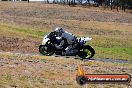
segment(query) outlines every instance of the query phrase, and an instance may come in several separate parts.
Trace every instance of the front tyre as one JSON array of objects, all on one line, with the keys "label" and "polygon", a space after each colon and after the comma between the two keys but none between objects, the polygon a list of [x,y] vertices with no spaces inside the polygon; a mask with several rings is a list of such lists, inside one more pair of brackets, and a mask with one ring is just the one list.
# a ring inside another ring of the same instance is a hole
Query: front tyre
[{"label": "front tyre", "polygon": [[50,56],[54,54],[54,50],[51,48],[49,48],[44,45],[40,45],[39,48],[39,52],[44,55],[49,56]]},{"label": "front tyre", "polygon": [[80,51],[79,50],[78,56],[82,58],[83,59],[89,59],[93,57],[95,53],[95,51],[91,46],[87,45],[85,47],[84,45]]}]

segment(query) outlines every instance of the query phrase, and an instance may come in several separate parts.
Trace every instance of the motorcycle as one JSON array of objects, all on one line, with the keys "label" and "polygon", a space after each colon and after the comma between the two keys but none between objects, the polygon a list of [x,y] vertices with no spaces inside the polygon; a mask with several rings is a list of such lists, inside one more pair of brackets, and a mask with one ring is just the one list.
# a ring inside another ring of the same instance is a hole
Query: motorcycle
[{"label": "motorcycle", "polygon": [[[54,54],[55,53],[57,55],[62,55],[63,57],[62,52],[66,47],[67,46],[68,46],[67,40],[64,38],[56,36],[51,36],[53,37],[47,38],[46,36],[43,38],[42,45],[39,46],[39,52],[43,55],[50,56]],[[87,42],[91,40],[93,38],[85,37],[80,37],[82,38],[77,38],[77,43],[75,44],[77,44],[76,48],[77,50],[78,51],[73,54],[68,54],[68,56],[74,56],[78,55],[81,59],[89,59],[93,57],[95,53],[95,50],[89,45],[85,45],[86,43]],[[63,48],[59,49],[55,46],[55,42],[56,44],[60,42],[62,40],[66,41],[65,42],[63,46]]]}]

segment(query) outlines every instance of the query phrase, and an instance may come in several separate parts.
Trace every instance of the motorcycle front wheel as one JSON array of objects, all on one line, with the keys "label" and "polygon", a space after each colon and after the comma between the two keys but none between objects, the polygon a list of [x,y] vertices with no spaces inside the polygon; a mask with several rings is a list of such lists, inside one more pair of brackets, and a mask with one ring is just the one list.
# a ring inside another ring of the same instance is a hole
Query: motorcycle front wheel
[{"label": "motorcycle front wheel", "polygon": [[83,59],[89,59],[93,57],[95,53],[95,51],[91,46],[87,45],[85,46],[83,46],[80,50],[78,54],[78,56],[82,58]]},{"label": "motorcycle front wheel", "polygon": [[39,52],[43,55],[50,56],[54,54],[54,50],[51,48],[49,48],[44,45],[40,45],[39,48]]}]

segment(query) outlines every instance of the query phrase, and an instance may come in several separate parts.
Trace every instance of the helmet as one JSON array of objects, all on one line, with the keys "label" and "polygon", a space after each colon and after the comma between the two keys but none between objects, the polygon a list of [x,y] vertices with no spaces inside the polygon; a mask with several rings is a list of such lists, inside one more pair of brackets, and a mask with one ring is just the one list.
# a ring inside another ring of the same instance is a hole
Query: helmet
[{"label": "helmet", "polygon": [[54,31],[56,36],[61,36],[64,31],[63,28],[58,27],[54,29],[56,30]]}]

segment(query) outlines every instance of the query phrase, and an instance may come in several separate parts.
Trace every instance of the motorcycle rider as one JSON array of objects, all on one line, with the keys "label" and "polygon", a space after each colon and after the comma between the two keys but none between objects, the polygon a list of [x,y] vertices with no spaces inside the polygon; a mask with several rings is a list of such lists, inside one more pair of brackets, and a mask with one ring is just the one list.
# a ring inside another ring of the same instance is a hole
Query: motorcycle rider
[{"label": "motorcycle rider", "polygon": [[[64,29],[59,27],[55,28],[54,32],[51,32],[49,35],[50,38],[50,35],[55,35],[55,37],[59,38],[63,38],[67,40],[65,42],[63,39],[58,43],[60,44],[56,44],[55,42],[55,47],[59,49],[63,49],[62,54],[63,55],[73,55],[79,50],[76,49],[77,45],[77,38],[72,34],[68,32],[63,30]],[[66,42],[68,43],[66,47],[65,45],[65,49],[64,46]],[[54,39],[53,37],[52,39]]]}]

